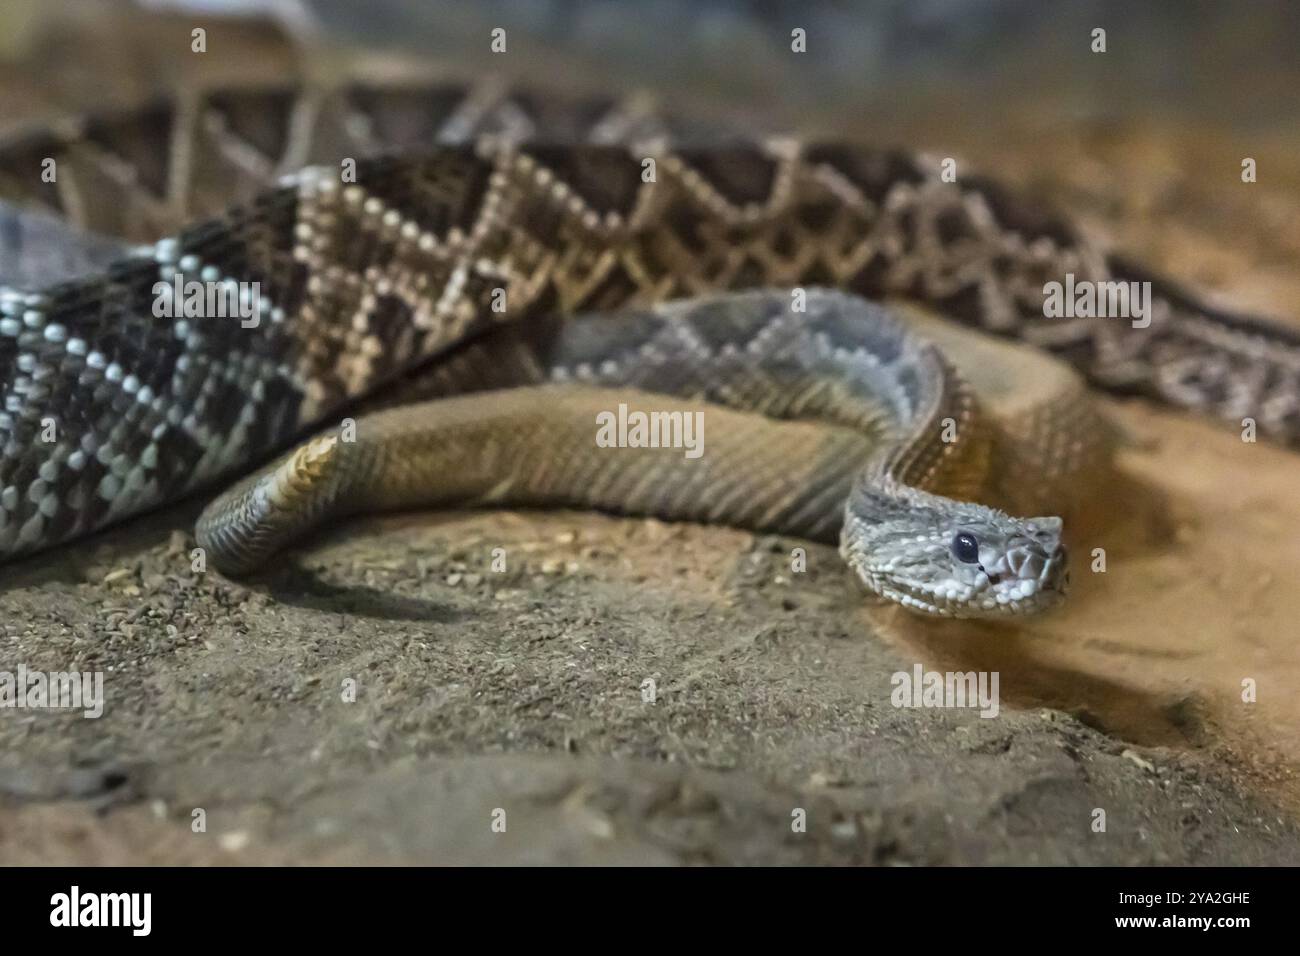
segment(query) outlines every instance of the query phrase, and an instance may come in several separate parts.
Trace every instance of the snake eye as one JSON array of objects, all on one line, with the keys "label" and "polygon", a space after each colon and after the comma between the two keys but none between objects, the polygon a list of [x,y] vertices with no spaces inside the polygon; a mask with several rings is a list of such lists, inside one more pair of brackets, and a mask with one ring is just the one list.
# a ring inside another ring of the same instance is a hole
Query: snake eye
[{"label": "snake eye", "polygon": [[955,558],[963,563],[974,564],[979,562],[979,545],[975,536],[968,532],[962,531],[956,534],[952,542],[951,549]]}]

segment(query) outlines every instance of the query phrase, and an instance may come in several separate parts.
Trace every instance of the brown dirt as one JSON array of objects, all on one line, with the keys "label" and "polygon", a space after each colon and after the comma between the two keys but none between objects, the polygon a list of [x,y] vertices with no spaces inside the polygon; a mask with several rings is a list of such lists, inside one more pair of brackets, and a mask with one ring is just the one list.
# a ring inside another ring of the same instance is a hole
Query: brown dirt
[{"label": "brown dirt", "polygon": [[[249,587],[191,571],[182,538],[192,507],[12,571],[1,599],[5,656],[36,668],[105,669],[110,704],[102,720],[12,711],[2,724],[0,856],[12,862],[93,861],[710,862],[1277,862],[1295,858],[1296,828],[1267,801],[1249,796],[1215,752],[1225,737],[1178,682],[1142,681],[1114,662],[1196,660],[1125,645],[1134,629],[1112,629],[1107,641],[1062,622],[958,637],[944,624],[903,633],[867,608],[832,548],[811,547],[808,573],[789,574],[789,542],[739,532],[561,513],[410,516],[348,524]],[[959,647],[962,668],[1002,669],[1003,712],[990,721],[966,711],[898,710],[889,705],[889,676],[916,663],[942,668]],[[507,840],[489,829],[495,808],[507,811]],[[791,834],[791,813],[808,810],[808,834]],[[1094,807],[1108,811],[1106,834],[1088,829]],[[190,833],[195,808],[207,811],[207,833]],[[506,571],[488,570],[495,547],[506,549]],[[1107,723],[1159,745],[1136,748]],[[341,700],[347,679],[358,682],[356,703]],[[657,682],[656,702],[643,701],[644,680]],[[1100,603],[1095,592],[1079,602],[1081,613]]]}]

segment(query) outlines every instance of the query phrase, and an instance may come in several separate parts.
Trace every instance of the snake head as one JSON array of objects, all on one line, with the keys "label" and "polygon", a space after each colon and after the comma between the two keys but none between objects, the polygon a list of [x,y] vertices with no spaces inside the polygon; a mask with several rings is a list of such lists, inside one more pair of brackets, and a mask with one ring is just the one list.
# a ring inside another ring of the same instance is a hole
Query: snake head
[{"label": "snake head", "polygon": [[882,521],[860,521],[851,508],[840,550],[871,590],[918,613],[947,617],[990,618],[1039,613],[1061,602],[1068,584],[1067,551],[1061,539],[1062,521],[1056,517],[1017,518],[985,506],[934,499],[942,505],[914,502],[912,508]]}]

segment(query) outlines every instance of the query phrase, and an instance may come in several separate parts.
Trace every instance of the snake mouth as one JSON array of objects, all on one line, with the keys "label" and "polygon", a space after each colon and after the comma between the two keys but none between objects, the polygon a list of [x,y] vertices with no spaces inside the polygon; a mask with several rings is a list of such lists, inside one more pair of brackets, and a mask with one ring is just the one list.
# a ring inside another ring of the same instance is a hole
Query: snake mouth
[{"label": "snake mouth", "polygon": [[1054,606],[1064,598],[1068,584],[1068,550],[1060,543],[1049,549],[1036,540],[1027,538],[1011,543],[990,568],[981,565],[974,593],[971,597],[972,616],[1036,613]]},{"label": "snake mouth", "polygon": [[1009,546],[991,566],[979,565],[972,578],[963,581],[949,580],[937,587],[897,580],[881,589],[881,593],[915,612],[927,615],[952,618],[999,618],[1038,614],[1053,608],[1064,599],[1068,586],[1068,552],[1062,543],[1046,548],[1041,541],[1026,539]]}]

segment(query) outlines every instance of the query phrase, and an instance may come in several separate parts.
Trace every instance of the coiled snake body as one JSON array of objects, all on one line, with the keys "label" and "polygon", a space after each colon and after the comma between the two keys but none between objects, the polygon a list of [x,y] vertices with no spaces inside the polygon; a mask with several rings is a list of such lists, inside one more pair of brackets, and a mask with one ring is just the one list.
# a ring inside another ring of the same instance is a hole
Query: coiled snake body
[{"label": "coiled snake body", "polygon": [[[48,206],[78,226],[136,238],[223,209],[90,275],[0,294],[0,555],[10,557],[69,540],[243,470],[419,368],[395,394],[441,400],[384,411],[319,436],[218,498],[201,517],[197,536],[219,569],[240,573],[327,517],[372,508],[460,502],[564,503],[744,525],[833,540],[870,589],[913,610],[960,617],[1036,611],[1058,600],[1065,580],[1060,518],[1014,518],[989,504],[1033,513],[1105,460],[1109,438],[1077,378],[1049,362],[937,324],[926,328],[942,349],[861,297],[915,299],[954,319],[1056,352],[1096,385],[1144,394],[1232,421],[1252,415],[1264,433],[1293,444],[1300,435],[1300,340],[1281,327],[1211,311],[1158,279],[1149,327],[1114,319],[1044,318],[1045,282],[1149,278],[1101,253],[1066,224],[1017,203],[985,181],[944,182],[927,159],[857,147],[778,144],[669,149],[647,115],[632,121],[613,103],[546,107],[572,143],[521,147],[502,125],[530,112],[523,100],[437,90],[351,87],[324,93],[223,93],[185,100],[163,109],[12,140],[0,149],[0,194]],[[622,405],[706,416],[705,454],[695,461],[672,449],[599,448],[596,417]],[[169,298],[177,279],[256,285],[256,322],[185,309]],[[40,157],[58,160],[61,187],[40,184]],[[747,411],[786,420],[761,433]]]}]

